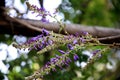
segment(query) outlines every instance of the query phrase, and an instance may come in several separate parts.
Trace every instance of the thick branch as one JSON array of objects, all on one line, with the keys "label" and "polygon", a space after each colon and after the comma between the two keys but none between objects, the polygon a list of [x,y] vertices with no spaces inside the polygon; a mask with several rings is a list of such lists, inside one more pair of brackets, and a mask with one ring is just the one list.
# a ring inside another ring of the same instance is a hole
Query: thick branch
[{"label": "thick branch", "polygon": [[[40,34],[41,30],[41,28],[46,28],[48,30],[53,30],[54,32],[58,32],[60,27],[59,28],[59,24],[55,23],[45,23],[35,20],[27,20],[15,18],[12,18],[8,16],[4,16],[7,17],[1,20],[0,21],[0,33],[16,34],[20,34],[28,36],[34,36]],[[66,25],[65,29],[66,29],[68,33],[73,34],[77,32],[80,33],[84,31],[86,31],[90,33],[95,37],[97,36],[98,37],[106,37],[104,38],[100,38],[100,41],[104,43],[108,42],[106,43],[120,42],[119,40],[120,38],[120,29],[107,28],[99,27],[91,27],[91,26],[89,27],[76,24],[64,24]]]},{"label": "thick branch", "polygon": [[[120,35],[120,29],[107,28],[103,27],[95,26],[91,27],[93,26],[85,26],[77,24],[63,24],[61,25],[65,25],[65,30],[69,33],[71,34],[80,33],[84,31],[86,31],[93,35],[93,36],[102,37],[111,36]],[[6,18],[10,23],[12,21],[12,24],[16,24],[14,23],[19,22],[19,24],[25,25],[24,26],[29,28],[35,31],[40,31],[41,28],[44,28],[48,30],[53,30],[55,32],[59,32],[60,26],[58,23],[49,23],[41,22],[38,20],[28,20],[22,19],[12,18],[8,16],[6,16]],[[31,25],[35,26],[33,29],[31,26]],[[8,24],[11,25],[9,22]]]},{"label": "thick branch", "polygon": [[[75,24],[62,24],[65,25],[65,28],[67,32],[71,34],[75,34],[76,32],[80,33],[84,31],[86,31],[93,35],[93,36],[102,37],[111,36],[120,35],[120,29],[107,28],[103,27],[95,26],[91,27],[93,26],[86,26]],[[49,30],[53,30],[54,32],[58,32],[60,27],[59,28],[59,24],[57,23],[45,23],[35,20],[27,20],[21,19],[21,21],[26,22],[28,22],[30,24],[40,28],[45,28]]]}]

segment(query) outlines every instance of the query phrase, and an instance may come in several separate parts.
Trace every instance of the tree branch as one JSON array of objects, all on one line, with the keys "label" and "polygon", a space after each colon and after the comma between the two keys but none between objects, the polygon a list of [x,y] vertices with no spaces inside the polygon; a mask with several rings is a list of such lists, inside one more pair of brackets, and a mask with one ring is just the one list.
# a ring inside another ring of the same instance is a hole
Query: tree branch
[{"label": "tree branch", "polygon": [[[86,31],[93,35],[94,36],[100,37],[104,37],[111,36],[120,35],[120,29],[107,28],[103,27],[95,26],[91,27],[93,26],[85,26],[77,24],[62,24],[65,25],[65,28],[67,32],[71,34],[75,34],[77,32],[81,34],[81,32]],[[59,32],[59,28],[60,28],[58,23],[44,23],[37,20],[29,20],[19,19],[24,22],[28,22],[30,24],[35,26],[39,28],[44,28],[48,30],[53,30],[55,32]]]},{"label": "tree branch", "polygon": [[[0,20],[0,33],[4,33],[4,34],[6,33],[11,34],[12,32],[13,36],[15,34],[20,34],[28,36],[34,36],[40,34],[41,30],[41,28],[44,28],[48,30],[52,30],[57,33],[58,32],[59,32],[60,25],[57,23],[47,23],[41,22],[37,20],[29,20],[14,18],[12,18],[6,15],[4,19]],[[95,27],[90,26],[86,26],[75,24],[62,24],[65,25],[65,28],[67,32],[71,34],[75,34],[77,31],[80,35],[83,31],[86,31],[93,35],[95,37],[99,37],[99,40],[104,43],[108,42],[106,43],[120,42],[119,39],[120,41],[120,29],[109,28],[94,26]],[[30,34],[31,33],[33,34]],[[100,38],[101,37],[103,38]]]}]

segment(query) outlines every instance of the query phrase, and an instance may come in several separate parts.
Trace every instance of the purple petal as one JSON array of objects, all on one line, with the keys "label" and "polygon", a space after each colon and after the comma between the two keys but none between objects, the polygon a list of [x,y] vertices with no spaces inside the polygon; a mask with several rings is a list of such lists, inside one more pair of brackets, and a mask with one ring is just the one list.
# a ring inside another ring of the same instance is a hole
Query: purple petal
[{"label": "purple petal", "polygon": [[53,41],[52,40],[48,40],[48,44],[51,45],[53,44]]},{"label": "purple petal", "polygon": [[45,46],[45,41],[44,40],[41,42],[43,46],[44,44]]},{"label": "purple petal", "polygon": [[33,9],[34,8],[38,7],[36,5],[32,5]]},{"label": "purple petal", "polygon": [[52,58],[51,57],[50,62],[54,62],[56,59],[57,58]]},{"label": "purple petal", "polygon": [[80,36],[80,40],[83,44],[85,41],[85,39],[81,37]]},{"label": "purple petal", "polygon": [[46,20],[46,18],[42,18],[40,21],[44,22],[49,23],[49,20]]},{"label": "purple petal", "polygon": [[73,42],[73,44],[77,44],[78,41],[75,39]]},{"label": "purple petal", "polygon": [[69,63],[63,60],[62,62],[66,65],[69,66]]},{"label": "purple petal", "polygon": [[73,57],[75,61],[79,59],[78,55],[76,54],[75,53]]},{"label": "purple petal", "polygon": [[67,53],[62,50],[58,50],[61,54],[64,54]]},{"label": "purple petal", "polygon": [[34,48],[37,50],[38,50],[36,46],[36,44],[34,44]]},{"label": "purple petal", "polygon": [[68,63],[72,62],[73,61],[69,58],[67,58],[66,61]]},{"label": "purple petal", "polygon": [[40,10],[46,12],[45,8],[40,8]]},{"label": "purple petal", "polygon": [[28,44],[32,42],[37,41],[40,37],[41,39],[42,35],[38,35],[38,36],[30,38],[27,42]]},{"label": "purple petal", "polygon": [[82,31],[83,35],[88,35],[88,32],[84,31],[83,32]]},{"label": "purple petal", "polygon": [[57,56],[56,54],[56,58],[59,59],[62,57],[58,55]]},{"label": "purple petal", "polygon": [[78,37],[79,35],[78,31],[76,34],[75,32],[75,37]]},{"label": "purple petal", "polygon": [[95,55],[99,52],[101,51],[99,50],[95,50],[95,52],[94,50],[92,54]]},{"label": "purple petal", "polygon": [[56,71],[56,69],[54,68],[52,68],[52,71]]},{"label": "purple petal", "polygon": [[68,44],[67,47],[71,50],[75,49],[74,48],[71,44]]},{"label": "purple petal", "polygon": [[47,31],[47,30],[43,28],[42,30],[42,34],[46,36],[49,35],[49,31]]},{"label": "purple petal", "polygon": [[39,43],[38,46],[39,49],[41,50],[43,47],[43,45]]}]

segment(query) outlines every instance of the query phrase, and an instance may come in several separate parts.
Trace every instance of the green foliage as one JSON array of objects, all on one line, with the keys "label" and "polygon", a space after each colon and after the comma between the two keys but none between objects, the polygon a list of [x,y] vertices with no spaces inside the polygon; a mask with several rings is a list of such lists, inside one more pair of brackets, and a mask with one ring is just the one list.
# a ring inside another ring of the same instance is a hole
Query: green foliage
[{"label": "green foliage", "polygon": [[86,11],[84,15],[84,18],[82,22],[83,24],[92,25],[90,24],[94,25],[109,26],[113,26],[112,20],[111,16],[112,16],[110,12],[108,7],[108,3],[104,0],[99,0],[101,1],[95,0],[93,1],[91,1],[88,5],[88,9],[87,7]]},{"label": "green foliage", "polygon": [[4,75],[0,70],[0,79],[4,79]]},{"label": "green foliage", "polygon": [[[112,1],[104,0],[78,0],[80,1],[74,0],[68,0],[70,1],[72,5],[71,6],[74,10],[75,11],[73,13],[68,12],[70,11],[61,10],[63,11],[65,15],[65,19],[67,20],[67,19],[74,23],[82,24],[87,25],[95,25],[102,26],[111,27],[118,26],[118,23],[116,26],[116,24],[119,20],[120,19],[118,14],[120,10],[119,9],[119,1],[115,1],[113,0],[113,3]],[[115,9],[114,7],[115,4]],[[74,14],[74,18],[73,16]]]},{"label": "green foliage", "polygon": [[25,1],[26,0],[21,0],[21,3],[24,3]]},{"label": "green foliage", "polygon": [[0,42],[6,43],[7,44],[11,44],[12,42],[12,36],[5,34],[6,35],[0,34]]}]

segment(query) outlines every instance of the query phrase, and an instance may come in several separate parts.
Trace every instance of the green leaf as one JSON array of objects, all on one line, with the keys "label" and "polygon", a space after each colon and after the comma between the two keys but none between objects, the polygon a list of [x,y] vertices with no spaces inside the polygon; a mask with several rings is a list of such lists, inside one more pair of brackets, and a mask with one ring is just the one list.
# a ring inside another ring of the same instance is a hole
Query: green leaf
[{"label": "green leaf", "polygon": [[22,5],[25,1],[26,0],[21,0]]}]

